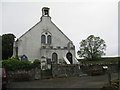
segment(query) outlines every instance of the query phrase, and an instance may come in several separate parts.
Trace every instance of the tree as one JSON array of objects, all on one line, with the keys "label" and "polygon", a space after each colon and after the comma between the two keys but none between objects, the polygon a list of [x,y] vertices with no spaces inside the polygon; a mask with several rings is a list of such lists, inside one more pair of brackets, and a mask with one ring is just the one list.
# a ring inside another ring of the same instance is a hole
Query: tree
[{"label": "tree", "polygon": [[102,56],[106,54],[104,52],[106,49],[106,45],[104,40],[99,37],[95,37],[94,35],[90,35],[87,39],[81,41],[80,44],[80,50],[76,53],[78,53],[79,57],[83,57],[88,60],[96,60]]},{"label": "tree", "polygon": [[13,55],[13,45],[15,37],[15,35],[11,34],[3,34],[2,37],[2,59],[7,59]]}]

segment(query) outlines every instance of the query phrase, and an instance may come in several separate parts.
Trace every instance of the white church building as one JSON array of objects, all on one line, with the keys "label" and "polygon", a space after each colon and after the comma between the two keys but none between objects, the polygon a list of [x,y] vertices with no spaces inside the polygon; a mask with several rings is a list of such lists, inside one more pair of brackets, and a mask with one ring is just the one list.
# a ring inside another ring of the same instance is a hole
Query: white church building
[{"label": "white church building", "polygon": [[64,63],[69,64],[79,64],[78,60],[76,58],[75,51],[75,47],[72,42],[57,26],[51,21],[51,17],[49,15],[49,10],[51,10],[47,7],[43,7],[42,10],[42,15],[39,22],[36,24],[20,37],[14,42],[13,55],[13,56],[17,56],[21,57],[22,56],[26,56],[28,59],[29,60],[33,62],[36,58],[37,59],[41,60],[41,62],[45,62],[45,64],[50,65],[52,63],[60,64]]}]

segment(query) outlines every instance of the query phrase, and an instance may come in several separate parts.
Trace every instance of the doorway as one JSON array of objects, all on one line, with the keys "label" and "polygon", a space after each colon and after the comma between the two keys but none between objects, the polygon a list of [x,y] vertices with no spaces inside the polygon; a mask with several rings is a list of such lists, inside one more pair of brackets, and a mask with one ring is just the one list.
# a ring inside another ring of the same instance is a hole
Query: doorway
[{"label": "doorway", "polygon": [[72,65],[73,64],[72,55],[69,51],[66,55],[66,57],[69,61]]},{"label": "doorway", "polygon": [[57,53],[53,53],[52,56],[52,62],[57,64],[58,57]]}]

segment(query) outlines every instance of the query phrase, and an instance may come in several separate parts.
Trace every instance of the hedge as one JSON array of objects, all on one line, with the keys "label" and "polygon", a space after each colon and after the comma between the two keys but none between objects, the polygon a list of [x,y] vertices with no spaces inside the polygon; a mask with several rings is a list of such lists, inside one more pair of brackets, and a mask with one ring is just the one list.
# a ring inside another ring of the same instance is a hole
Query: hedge
[{"label": "hedge", "polygon": [[29,70],[38,66],[39,64],[40,66],[40,60],[36,59],[38,60],[35,60],[32,64],[31,62],[27,60],[23,61],[21,61],[15,58],[10,58],[6,60],[3,60],[2,63],[2,67],[7,68],[5,69],[10,71],[23,70]]}]

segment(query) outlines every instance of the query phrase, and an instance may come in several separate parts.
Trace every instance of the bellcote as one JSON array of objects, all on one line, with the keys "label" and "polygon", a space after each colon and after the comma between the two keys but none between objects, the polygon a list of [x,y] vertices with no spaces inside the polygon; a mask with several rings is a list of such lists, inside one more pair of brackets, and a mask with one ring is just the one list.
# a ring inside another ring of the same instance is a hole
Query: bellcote
[{"label": "bellcote", "polygon": [[43,22],[46,21],[47,21],[47,22],[51,20],[51,17],[49,15],[49,9],[51,9],[47,7],[43,7],[42,10],[42,17],[40,18]]},{"label": "bellcote", "polygon": [[42,10],[42,16],[49,16],[49,8],[47,7],[43,7]]}]

